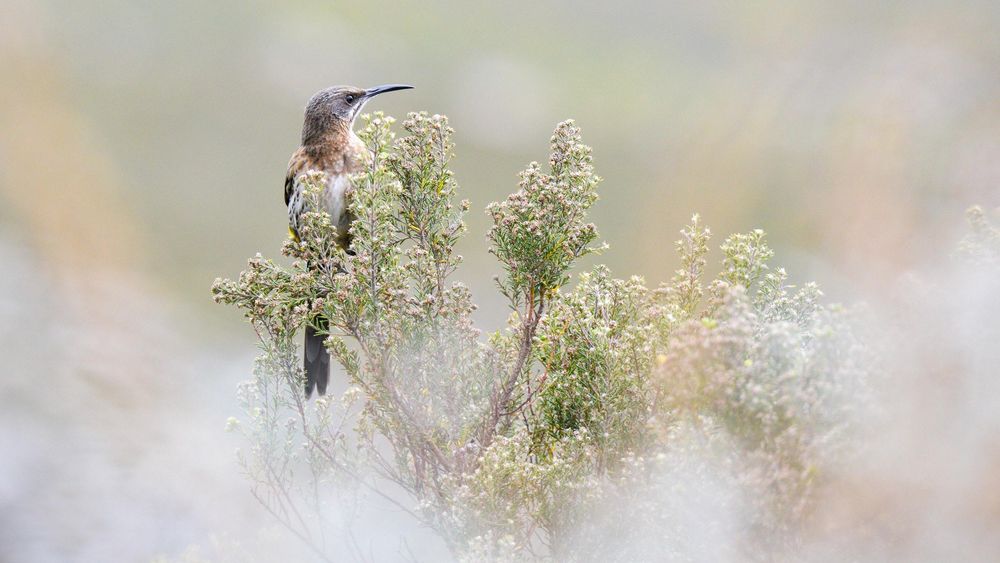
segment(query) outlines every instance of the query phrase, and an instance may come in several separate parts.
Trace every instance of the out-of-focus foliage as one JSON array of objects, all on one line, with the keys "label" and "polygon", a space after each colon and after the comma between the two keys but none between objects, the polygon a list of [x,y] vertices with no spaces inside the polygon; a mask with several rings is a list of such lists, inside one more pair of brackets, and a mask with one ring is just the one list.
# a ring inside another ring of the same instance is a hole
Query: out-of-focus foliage
[{"label": "out-of-focus foliage", "polygon": [[973,206],[967,210],[966,214],[969,227],[969,231],[959,243],[958,255],[972,263],[990,266],[1000,266],[1000,226],[996,225],[980,206]]},{"label": "out-of-focus foliage", "polygon": [[[244,310],[264,347],[254,378],[240,390],[246,410],[240,422],[251,444],[240,457],[261,503],[317,553],[331,558],[336,547],[325,540],[321,488],[345,481],[381,494],[439,533],[456,555],[467,560],[545,558],[594,561],[693,556],[704,552],[680,520],[685,487],[713,487],[746,492],[747,527],[706,519],[706,529],[734,536],[739,556],[764,558],[793,545],[795,523],[809,512],[812,488],[850,434],[845,411],[864,405],[866,380],[875,360],[852,326],[851,312],[820,304],[821,293],[814,285],[790,286],[786,272],[769,264],[773,254],[761,230],[730,236],[721,244],[723,269],[717,279],[705,279],[711,233],[696,214],[676,244],[681,266],[671,282],[649,289],[641,278],[618,279],[600,265],[566,289],[576,259],[595,250],[596,228],[585,220],[598,182],[577,126],[565,121],[554,130],[548,173],[534,162],[522,173],[520,191],[487,209],[495,224],[488,238],[506,273],[497,283],[512,309],[509,326],[484,342],[472,327],[470,291],[449,279],[461,258],[454,253],[467,204],[452,203],[457,187],[447,167],[452,156],[451,131],[444,117],[410,113],[399,140],[391,132],[392,119],[375,113],[361,134],[373,154],[367,170],[354,178],[352,256],[333,245],[333,228],[324,212],[307,213],[300,243],[287,242],[284,251],[296,260],[289,270],[257,256],[238,280],[216,281],[215,298]],[[293,340],[296,330],[320,314],[330,321],[327,345],[351,384],[342,402],[326,397],[309,404],[301,397],[301,372]],[[412,497],[402,501],[386,491],[392,482]],[[320,198],[322,181],[315,177],[309,197]],[[380,479],[365,480],[363,467],[375,468]]]}]

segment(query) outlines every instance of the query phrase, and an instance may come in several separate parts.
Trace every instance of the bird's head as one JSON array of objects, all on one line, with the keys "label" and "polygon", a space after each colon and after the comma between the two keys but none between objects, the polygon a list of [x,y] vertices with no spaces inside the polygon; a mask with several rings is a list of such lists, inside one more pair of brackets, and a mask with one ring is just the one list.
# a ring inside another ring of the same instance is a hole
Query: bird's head
[{"label": "bird's head", "polygon": [[413,88],[412,86],[400,84],[387,84],[366,89],[350,86],[336,86],[327,88],[318,92],[311,98],[306,106],[302,140],[305,145],[311,140],[319,140],[332,130],[349,131],[365,104],[373,97],[386,92]]}]

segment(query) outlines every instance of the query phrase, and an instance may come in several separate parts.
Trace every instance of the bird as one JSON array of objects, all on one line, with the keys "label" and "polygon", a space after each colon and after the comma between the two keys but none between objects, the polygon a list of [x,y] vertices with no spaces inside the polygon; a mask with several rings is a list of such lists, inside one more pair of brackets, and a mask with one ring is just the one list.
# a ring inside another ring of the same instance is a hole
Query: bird
[{"label": "bird", "polygon": [[[350,251],[350,226],[354,218],[348,207],[351,188],[349,175],[362,170],[368,154],[368,148],[353,130],[354,122],[367,102],[381,93],[414,88],[405,84],[386,84],[365,89],[352,86],[334,86],[319,91],[310,98],[305,109],[300,146],[290,158],[284,185],[284,199],[288,214],[289,234],[294,241],[299,242],[299,230],[303,213],[310,211],[304,192],[303,177],[314,170],[325,174],[325,185],[321,202],[336,228],[336,243],[346,251]],[[314,389],[321,395],[325,394],[329,378],[330,356],[324,345],[327,324],[325,318],[319,317],[306,325],[304,348],[305,396],[309,399]]]}]

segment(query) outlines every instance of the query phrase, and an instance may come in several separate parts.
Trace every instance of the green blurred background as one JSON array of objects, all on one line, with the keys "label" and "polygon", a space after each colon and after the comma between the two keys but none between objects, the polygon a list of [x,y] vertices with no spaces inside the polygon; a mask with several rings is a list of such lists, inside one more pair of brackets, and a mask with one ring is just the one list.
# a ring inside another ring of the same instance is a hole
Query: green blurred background
[{"label": "green blurred background", "polygon": [[455,170],[463,196],[473,201],[460,278],[472,285],[484,329],[499,326],[505,313],[490,281],[498,269],[486,251],[484,206],[516,189],[516,173],[530,160],[546,160],[548,137],[558,120],[577,118],[603,180],[593,218],[611,248],[599,258],[621,276],[640,274],[655,285],[676,267],[671,243],[692,212],[699,211],[718,236],[760,226],[797,282],[815,279],[838,300],[888,292],[897,274],[952,247],[965,206],[1000,204],[1000,7],[993,1],[829,2],[567,2],[197,2],[4,0],[0,5],[0,329],[8,372],[0,385],[5,413],[0,414],[0,558],[82,560],[173,554],[236,522],[259,523],[231,457],[236,441],[221,431],[226,417],[236,412],[233,388],[249,371],[255,341],[236,314],[212,303],[208,289],[215,276],[235,276],[253,253],[277,256],[287,225],[280,192],[287,160],[297,145],[304,103],[316,90],[335,84],[411,83],[417,89],[380,97],[367,107],[401,117],[414,109],[447,114],[456,132]]}]

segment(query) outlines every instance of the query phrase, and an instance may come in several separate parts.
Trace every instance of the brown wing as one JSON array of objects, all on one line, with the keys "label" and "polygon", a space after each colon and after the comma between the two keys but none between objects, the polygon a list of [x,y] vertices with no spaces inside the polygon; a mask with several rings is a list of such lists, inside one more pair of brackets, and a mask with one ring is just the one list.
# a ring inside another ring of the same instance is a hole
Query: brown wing
[{"label": "brown wing", "polygon": [[294,193],[296,179],[299,175],[307,170],[309,166],[309,161],[304,150],[300,147],[292,156],[289,162],[286,174],[284,189],[284,201],[287,208]]}]

